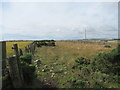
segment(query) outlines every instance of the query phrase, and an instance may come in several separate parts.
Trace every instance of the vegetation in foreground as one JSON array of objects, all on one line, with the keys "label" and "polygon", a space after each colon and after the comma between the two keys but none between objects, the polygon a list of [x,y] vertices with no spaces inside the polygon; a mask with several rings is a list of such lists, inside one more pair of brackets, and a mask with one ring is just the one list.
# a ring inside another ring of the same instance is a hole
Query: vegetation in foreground
[{"label": "vegetation in foreground", "polygon": [[[36,53],[35,60],[38,59],[39,59],[43,62],[41,64],[36,71],[38,75],[38,78],[40,81],[47,82],[45,83],[54,87],[61,88],[116,88],[120,87],[120,85],[118,81],[118,75],[119,77],[118,71],[120,68],[118,64],[117,66],[117,60],[119,59],[119,55],[117,51],[117,49],[115,49],[116,45],[117,44],[109,43],[104,44],[102,43],[93,43],[69,42],[57,42],[57,43],[56,47],[44,47],[38,48],[37,52]],[[103,47],[106,45],[110,45],[112,47]]]},{"label": "vegetation in foreground", "polygon": [[[120,74],[118,71],[120,68],[119,62],[120,54],[116,48],[116,44],[112,43],[92,43],[86,42],[88,43],[75,42],[71,42],[67,41],[69,42],[57,42],[57,45],[54,47],[46,47],[44,46],[40,48],[37,48],[37,53],[36,51],[35,57],[33,61],[37,59],[40,59],[42,63],[41,64],[37,69],[36,72],[37,76],[37,80],[40,80],[34,82],[34,85],[32,85],[32,88],[39,88],[44,87],[48,88],[52,87],[61,88],[119,88],[120,86],[120,82],[118,81]],[[21,60],[30,63],[32,63],[27,60],[25,58],[30,55],[25,54],[27,55],[22,57],[21,56]],[[31,76],[34,77],[34,74],[33,74],[29,75],[29,71],[27,74],[31,77]],[[23,66],[29,67],[30,66],[26,66],[23,62]],[[28,80],[31,78],[27,79],[26,77],[26,82]],[[25,73],[28,71],[24,71]],[[40,82],[44,82],[44,84],[42,83]],[[25,74],[24,78],[26,76]]]}]

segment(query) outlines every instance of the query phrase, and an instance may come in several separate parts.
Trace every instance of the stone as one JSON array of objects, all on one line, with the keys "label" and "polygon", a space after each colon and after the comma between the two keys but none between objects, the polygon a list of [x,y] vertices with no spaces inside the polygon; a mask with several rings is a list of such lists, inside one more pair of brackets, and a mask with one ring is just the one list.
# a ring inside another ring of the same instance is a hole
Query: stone
[{"label": "stone", "polygon": [[43,72],[46,70],[42,69],[42,73]]},{"label": "stone", "polygon": [[49,66],[45,65],[44,64],[44,68],[47,68]]},{"label": "stone", "polygon": [[67,72],[64,72],[64,74],[67,74]]},{"label": "stone", "polygon": [[53,70],[50,70],[51,73]]},{"label": "stone", "polygon": [[35,60],[34,63],[38,66],[41,64],[41,60]]}]

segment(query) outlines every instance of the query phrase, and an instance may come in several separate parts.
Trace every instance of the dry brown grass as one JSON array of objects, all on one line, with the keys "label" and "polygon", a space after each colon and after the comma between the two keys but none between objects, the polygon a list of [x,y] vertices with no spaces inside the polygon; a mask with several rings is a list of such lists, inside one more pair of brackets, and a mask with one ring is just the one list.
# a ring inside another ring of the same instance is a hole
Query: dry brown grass
[{"label": "dry brown grass", "polygon": [[[77,42],[57,42],[57,44],[61,49],[62,50],[59,52],[63,52],[61,51],[71,54],[78,55],[86,57],[90,57],[96,55],[97,53],[104,52],[111,50],[116,47],[115,43],[107,43],[105,44],[101,42],[79,42],[75,41]],[[104,45],[110,45],[113,47],[111,48],[104,48]]]},{"label": "dry brown grass", "polygon": [[[114,42],[110,43],[112,42],[103,43],[105,42],[88,42],[72,41],[58,41],[57,40],[56,45],[55,47],[44,47],[38,48],[36,55],[39,57],[39,56],[43,58],[42,59],[46,61],[47,62],[52,62],[54,60],[66,62],[66,60],[68,64],[72,64],[76,58],[82,57],[91,58],[95,56],[100,53],[107,52],[113,49],[114,48],[116,48],[117,44],[116,42],[112,43]],[[111,48],[105,48],[104,45],[111,45]]]}]

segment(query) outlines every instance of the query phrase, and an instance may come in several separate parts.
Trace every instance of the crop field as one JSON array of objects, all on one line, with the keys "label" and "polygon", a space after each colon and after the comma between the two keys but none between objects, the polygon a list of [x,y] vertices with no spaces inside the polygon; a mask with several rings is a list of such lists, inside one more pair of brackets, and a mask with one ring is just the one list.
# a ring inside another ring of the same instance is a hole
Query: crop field
[{"label": "crop field", "polygon": [[6,50],[7,56],[13,55],[14,53],[14,51],[12,49],[12,45],[14,44],[18,44],[18,48],[23,48],[32,42],[30,41],[19,41],[13,42],[15,41],[11,42],[10,41],[6,42]]}]

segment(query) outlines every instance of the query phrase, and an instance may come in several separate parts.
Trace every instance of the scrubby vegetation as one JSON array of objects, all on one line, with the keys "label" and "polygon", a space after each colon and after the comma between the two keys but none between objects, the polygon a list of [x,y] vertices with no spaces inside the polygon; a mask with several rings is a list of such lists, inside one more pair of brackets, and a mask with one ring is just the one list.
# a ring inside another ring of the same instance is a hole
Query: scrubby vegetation
[{"label": "scrubby vegetation", "polygon": [[25,62],[29,64],[31,64],[32,60],[32,54],[30,53],[25,53],[24,56],[22,56],[20,57],[21,61]]},{"label": "scrubby vegetation", "polygon": [[[33,88],[42,88],[40,87],[47,88],[55,87],[58,88],[119,88],[120,86],[120,80],[119,82],[120,76],[120,71],[119,73],[120,67],[120,45],[118,45],[118,48],[116,48],[117,46],[116,42],[106,42],[106,44],[103,42],[89,42],[69,41],[57,41],[55,47],[45,47],[47,46],[38,47],[33,59],[31,54],[27,53],[20,57],[23,74],[26,83],[31,84],[30,82],[34,82],[33,81],[35,78],[39,81],[35,81],[32,85]],[[41,62],[41,64],[36,68],[35,69],[34,60],[40,60]]]},{"label": "scrubby vegetation", "polygon": [[118,49],[114,48],[117,47],[113,44],[109,45],[111,46],[111,48],[107,48],[103,46],[105,45],[101,43],[100,44],[93,42],[95,43],[87,43],[71,42],[67,41],[69,42],[57,42],[57,46],[55,47],[43,47],[38,49],[35,58],[37,59],[41,59],[43,64],[37,69],[38,79],[44,81],[49,84],[52,85],[56,85],[57,88],[116,88],[120,87],[120,85],[118,79],[119,76],[118,71],[120,68],[118,64],[120,54],[118,53]]},{"label": "scrubby vegetation", "polygon": [[[119,88],[120,86],[120,82],[118,80],[120,77],[120,71],[119,73],[120,67],[120,52],[118,52],[119,47],[120,49],[120,44],[117,49],[113,49],[113,50],[107,53],[101,53],[92,60],[88,60],[88,59],[82,57],[77,59],[76,61],[75,59],[77,70],[78,68],[81,72],[80,75],[76,80],[75,78],[73,83],[72,81],[72,86],[75,87],[81,88],[82,87],[87,88],[85,87],[96,88]],[[81,82],[82,82],[82,84],[78,84]]]},{"label": "scrubby vegetation", "polygon": [[30,84],[32,84],[34,79],[35,79],[36,76],[35,71],[36,69],[34,64],[31,64],[32,56],[31,54],[27,53],[24,54],[24,55],[20,57],[21,62],[19,63],[21,63],[21,67],[23,75],[23,76],[25,83]]}]

